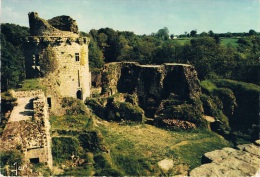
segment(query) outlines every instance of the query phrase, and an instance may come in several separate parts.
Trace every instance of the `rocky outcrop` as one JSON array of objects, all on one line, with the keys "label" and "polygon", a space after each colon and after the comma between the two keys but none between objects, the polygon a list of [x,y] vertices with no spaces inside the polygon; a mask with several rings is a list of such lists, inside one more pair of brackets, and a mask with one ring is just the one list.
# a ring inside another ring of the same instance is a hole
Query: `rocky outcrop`
[{"label": "rocky outcrop", "polygon": [[241,145],[237,146],[237,149],[229,148],[224,148],[221,150],[216,150],[211,152],[205,153],[202,159],[202,163],[207,163],[203,165],[194,169],[190,172],[190,176],[227,176],[231,177],[244,176],[252,176],[260,174],[260,140],[258,140],[253,144],[249,144]]}]

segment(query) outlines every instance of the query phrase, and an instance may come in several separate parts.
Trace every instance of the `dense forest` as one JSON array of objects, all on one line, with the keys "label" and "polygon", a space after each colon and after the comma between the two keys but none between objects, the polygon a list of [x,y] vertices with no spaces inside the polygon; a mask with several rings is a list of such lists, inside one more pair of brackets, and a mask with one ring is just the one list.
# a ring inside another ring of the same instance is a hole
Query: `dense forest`
[{"label": "dense forest", "polygon": [[[194,65],[197,71],[200,80],[210,79],[225,78],[252,83],[259,84],[258,77],[260,49],[260,35],[252,29],[247,33],[231,33],[215,34],[211,31],[198,34],[193,30],[189,33],[184,35],[180,35],[179,38],[174,38],[174,35],[169,35],[169,30],[165,27],[150,35],[136,35],[132,32],[124,31],[116,31],[110,28],[102,28],[98,30],[92,29],[89,33],[81,32],[80,35],[90,37],[89,54],[90,67],[93,72],[102,67],[104,63],[122,61],[134,61],[143,64],[160,64],[169,62],[182,63],[186,63]],[[25,37],[29,35],[29,28],[13,24],[1,24],[1,38],[2,54],[1,89],[5,90],[16,87],[19,83],[25,79],[23,48]],[[227,39],[235,36],[235,46],[230,43],[223,44],[222,40]],[[182,42],[184,38],[186,42]]]}]

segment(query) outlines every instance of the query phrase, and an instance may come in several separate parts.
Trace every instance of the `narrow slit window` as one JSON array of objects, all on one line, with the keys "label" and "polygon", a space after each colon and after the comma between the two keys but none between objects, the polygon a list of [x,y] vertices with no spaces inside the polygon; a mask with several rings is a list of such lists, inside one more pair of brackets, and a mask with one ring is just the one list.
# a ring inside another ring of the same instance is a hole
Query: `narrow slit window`
[{"label": "narrow slit window", "polygon": [[50,109],[52,105],[51,101],[51,97],[47,97],[48,108],[49,107]]},{"label": "narrow slit window", "polygon": [[80,80],[79,69],[78,72],[78,87],[80,87]]},{"label": "narrow slit window", "polygon": [[35,65],[38,66],[39,66],[39,54],[36,54],[35,61]]},{"label": "narrow slit window", "polygon": [[79,53],[75,53],[75,60],[78,61],[79,61]]}]

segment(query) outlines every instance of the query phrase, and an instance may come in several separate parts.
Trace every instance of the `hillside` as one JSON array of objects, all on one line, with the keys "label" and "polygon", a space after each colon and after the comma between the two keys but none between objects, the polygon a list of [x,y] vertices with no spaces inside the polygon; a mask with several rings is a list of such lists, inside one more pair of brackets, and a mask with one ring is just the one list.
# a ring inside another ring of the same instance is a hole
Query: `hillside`
[{"label": "hillside", "polygon": [[[116,31],[110,28],[93,29],[87,34],[83,32],[78,33],[78,29],[74,20],[67,16],[62,16],[46,21],[38,17],[38,13],[29,13],[35,24],[35,36],[27,37],[29,29],[12,24],[1,24],[2,64],[2,106],[0,130],[1,142],[1,173],[10,177],[12,170],[9,165],[18,162],[22,166],[28,166],[27,171],[19,172],[19,175],[48,176],[54,175],[63,176],[159,176],[188,175],[195,168],[201,165],[205,153],[228,147],[234,147],[246,143],[251,143],[259,138],[259,113],[258,100],[260,89],[258,77],[260,46],[260,38],[257,33],[236,38],[227,37],[221,38],[206,34],[185,38],[172,39],[159,33],[141,36],[125,31]],[[88,73],[88,59],[92,74]],[[23,54],[26,49],[28,56]],[[71,28],[65,25],[69,22]],[[25,65],[25,59],[30,62]],[[49,167],[45,166],[49,161]]]}]

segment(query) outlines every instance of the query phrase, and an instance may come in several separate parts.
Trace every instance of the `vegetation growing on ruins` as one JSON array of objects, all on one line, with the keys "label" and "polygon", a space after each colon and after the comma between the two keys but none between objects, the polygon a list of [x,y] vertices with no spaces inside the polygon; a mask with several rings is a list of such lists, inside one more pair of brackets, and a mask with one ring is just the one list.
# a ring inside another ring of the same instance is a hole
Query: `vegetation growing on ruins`
[{"label": "vegetation growing on ruins", "polygon": [[49,46],[44,50],[43,55],[43,56],[42,60],[39,60],[40,66],[42,66],[41,68],[41,72],[44,74],[47,74],[52,72],[56,69],[58,64],[57,59],[54,52],[53,51],[52,47],[50,46]]},{"label": "vegetation growing on ruins", "polygon": [[[189,34],[181,35],[176,39],[169,35],[168,29],[164,28],[150,35],[136,35],[132,32],[116,31],[110,28],[104,28],[97,30],[91,30],[88,34],[80,33],[90,37],[89,52],[89,58],[91,69],[97,72],[106,62],[125,61],[134,61],[144,64],[161,64],[167,62],[185,63],[194,65],[198,72],[198,76],[201,81],[202,93],[201,98],[194,101],[175,99],[164,100],[163,115],[169,115],[183,121],[189,121],[193,127],[187,130],[175,129],[164,129],[142,123],[145,119],[143,109],[136,105],[137,97],[122,101],[122,95],[118,94],[105,98],[90,98],[86,102],[93,110],[88,110],[81,100],[68,97],[63,98],[61,105],[67,114],[60,116],[51,115],[52,152],[55,166],[58,170],[54,175],[95,176],[110,175],[114,176],[131,175],[188,175],[187,172],[201,164],[201,156],[206,152],[235,144],[250,142],[258,137],[259,128],[250,126],[258,123],[258,97],[260,89],[257,72],[259,70],[260,40],[259,34],[250,30],[248,34],[215,34],[211,31],[198,34],[194,30]],[[22,39],[29,35],[28,28],[10,24],[1,24],[2,63],[2,89],[7,90],[11,88],[22,87],[18,90],[30,90],[39,89],[46,90],[38,79],[25,80],[23,49]],[[47,74],[56,68],[57,62],[50,46],[43,55],[45,65],[40,69]],[[1,160],[4,164],[13,163],[13,160],[21,162],[22,156],[17,152],[4,152],[1,156]],[[157,162],[166,158],[174,160],[174,167],[168,172],[161,171]],[[218,121],[211,124],[211,130],[204,128],[209,125],[202,117],[206,115],[214,118]],[[43,174],[51,175],[49,171],[40,164],[35,166],[34,170],[43,170]],[[102,80],[103,93],[111,93],[107,85],[108,80]],[[12,104],[16,101],[6,92],[2,98]],[[130,119],[140,122],[133,124],[126,122]],[[86,51],[80,51],[81,59],[86,55]],[[4,127],[3,121],[8,119],[1,119],[1,132]],[[118,122],[109,122],[99,119],[104,118],[109,121],[113,120]],[[82,65],[87,61],[80,60]],[[113,68],[116,74],[118,68]],[[219,133],[222,137],[212,131]],[[204,112],[199,108],[203,107]]]}]

